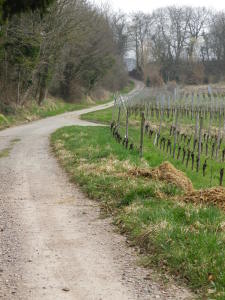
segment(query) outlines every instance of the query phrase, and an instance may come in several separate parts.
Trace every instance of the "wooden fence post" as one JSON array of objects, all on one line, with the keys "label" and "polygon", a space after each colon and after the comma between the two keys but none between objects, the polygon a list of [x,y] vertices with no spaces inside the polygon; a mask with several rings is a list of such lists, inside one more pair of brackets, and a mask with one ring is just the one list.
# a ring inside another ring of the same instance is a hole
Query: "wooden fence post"
[{"label": "wooden fence post", "polygon": [[205,159],[205,161],[203,165],[203,176],[207,175],[206,174],[207,161]]},{"label": "wooden fence post", "polygon": [[114,102],[113,109],[112,118],[112,122],[116,120],[115,119],[116,105],[117,97],[116,92],[113,96]]},{"label": "wooden fence post", "polygon": [[126,132],[125,137],[128,141],[128,128],[129,114],[129,110],[127,107],[126,120]]},{"label": "wooden fence post", "polygon": [[177,132],[178,118],[178,110],[176,110],[175,121],[175,126],[174,137],[174,141],[173,154],[173,158],[175,158],[176,147],[177,139]]},{"label": "wooden fence post", "polygon": [[143,147],[144,135],[144,131],[145,119],[144,112],[142,112],[141,115],[141,130],[140,145],[140,157],[144,156],[143,155]]},{"label": "wooden fence post", "polygon": [[119,127],[121,113],[121,107],[119,105],[118,116],[117,120],[117,124]]},{"label": "wooden fence post", "polygon": [[217,141],[216,154],[216,158],[218,158],[218,154],[220,146],[221,131],[221,125],[222,119],[221,121],[222,116],[221,115],[221,110],[219,113],[219,123],[218,136]]},{"label": "wooden fence post", "polygon": [[199,111],[197,111],[196,119],[195,130],[193,142],[193,151],[195,151],[196,142],[197,138],[197,134],[199,125]]},{"label": "wooden fence post", "polygon": [[187,152],[187,156],[186,165],[186,169],[188,166],[191,153],[190,149],[188,149]]},{"label": "wooden fence post", "polygon": [[224,173],[224,168],[221,168],[220,171],[220,186],[222,186]]},{"label": "wooden fence post", "polygon": [[198,153],[197,168],[197,172],[199,171],[200,161],[201,152],[202,136],[203,119],[203,118],[201,115],[200,120],[199,134],[198,149]]},{"label": "wooden fence post", "polygon": [[192,93],[192,97],[191,108],[191,120],[193,120],[194,106],[194,93]]}]

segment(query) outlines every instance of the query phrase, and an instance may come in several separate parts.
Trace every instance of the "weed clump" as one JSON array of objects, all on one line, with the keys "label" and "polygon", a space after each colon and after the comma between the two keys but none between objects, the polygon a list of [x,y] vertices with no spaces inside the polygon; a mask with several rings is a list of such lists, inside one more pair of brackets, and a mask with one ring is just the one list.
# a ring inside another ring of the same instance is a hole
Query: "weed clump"
[{"label": "weed clump", "polygon": [[8,121],[6,117],[2,114],[0,114],[0,125],[7,125],[8,123]]}]

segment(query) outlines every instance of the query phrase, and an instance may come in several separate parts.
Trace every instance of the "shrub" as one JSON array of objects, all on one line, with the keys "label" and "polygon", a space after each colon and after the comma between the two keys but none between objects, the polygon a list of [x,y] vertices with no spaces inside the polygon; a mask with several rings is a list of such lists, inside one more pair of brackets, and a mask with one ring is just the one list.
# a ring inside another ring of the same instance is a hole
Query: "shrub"
[{"label": "shrub", "polygon": [[3,125],[7,125],[8,123],[8,121],[6,117],[2,114],[0,114],[0,126]]}]

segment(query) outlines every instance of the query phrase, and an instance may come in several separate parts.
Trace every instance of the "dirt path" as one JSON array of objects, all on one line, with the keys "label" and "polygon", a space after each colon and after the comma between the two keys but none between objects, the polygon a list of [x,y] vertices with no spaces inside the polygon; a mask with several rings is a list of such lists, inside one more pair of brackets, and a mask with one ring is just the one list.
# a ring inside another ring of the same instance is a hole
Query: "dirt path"
[{"label": "dirt path", "polygon": [[136,255],[133,249],[127,246],[125,238],[115,233],[109,219],[101,219],[97,203],[89,200],[73,185],[69,181],[66,175],[58,165],[49,148],[49,135],[59,127],[75,124],[85,126],[94,124],[79,120],[78,116],[83,113],[108,107],[112,104],[108,104],[98,107],[65,114],[9,129],[0,132],[0,145],[11,148],[9,156],[0,158],[0,298],[7,300],[15,299],[30,300],[64,300],[71,299],[75,300],[136,299],[193,299],[185,289],[171,285],[166,289],[158,279],[155,279],[155,272],[137,267],[136,260]]}]

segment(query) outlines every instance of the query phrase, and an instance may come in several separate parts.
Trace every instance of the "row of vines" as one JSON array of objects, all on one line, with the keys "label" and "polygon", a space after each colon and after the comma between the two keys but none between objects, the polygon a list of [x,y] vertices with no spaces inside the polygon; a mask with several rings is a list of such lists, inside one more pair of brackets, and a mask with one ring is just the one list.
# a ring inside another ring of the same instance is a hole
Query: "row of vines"
[{"label": "row of vines", "polygon": [[[175,89],[171,91],[146,88],[126,96],[117,95],[115,98],[111,128],[112,133],[116,140],[129,150],[137,150],[142,158],[145,140],[151,144],[161,155],[166,157],[170,156],[174,161],[179,161],[185,168],[202,175],[204,177],[207,175],[210,179],[210,186],[212,186],[213,178],[217,181],[218,185],[223,185],[224,175],[225,147],[225,105],[224,92],[221,90],[213,90],[209,86],[207,91],[197,91],[193,92]],[[130,138],[129,131],[134,124],[140,128],[138,139]]]}]

